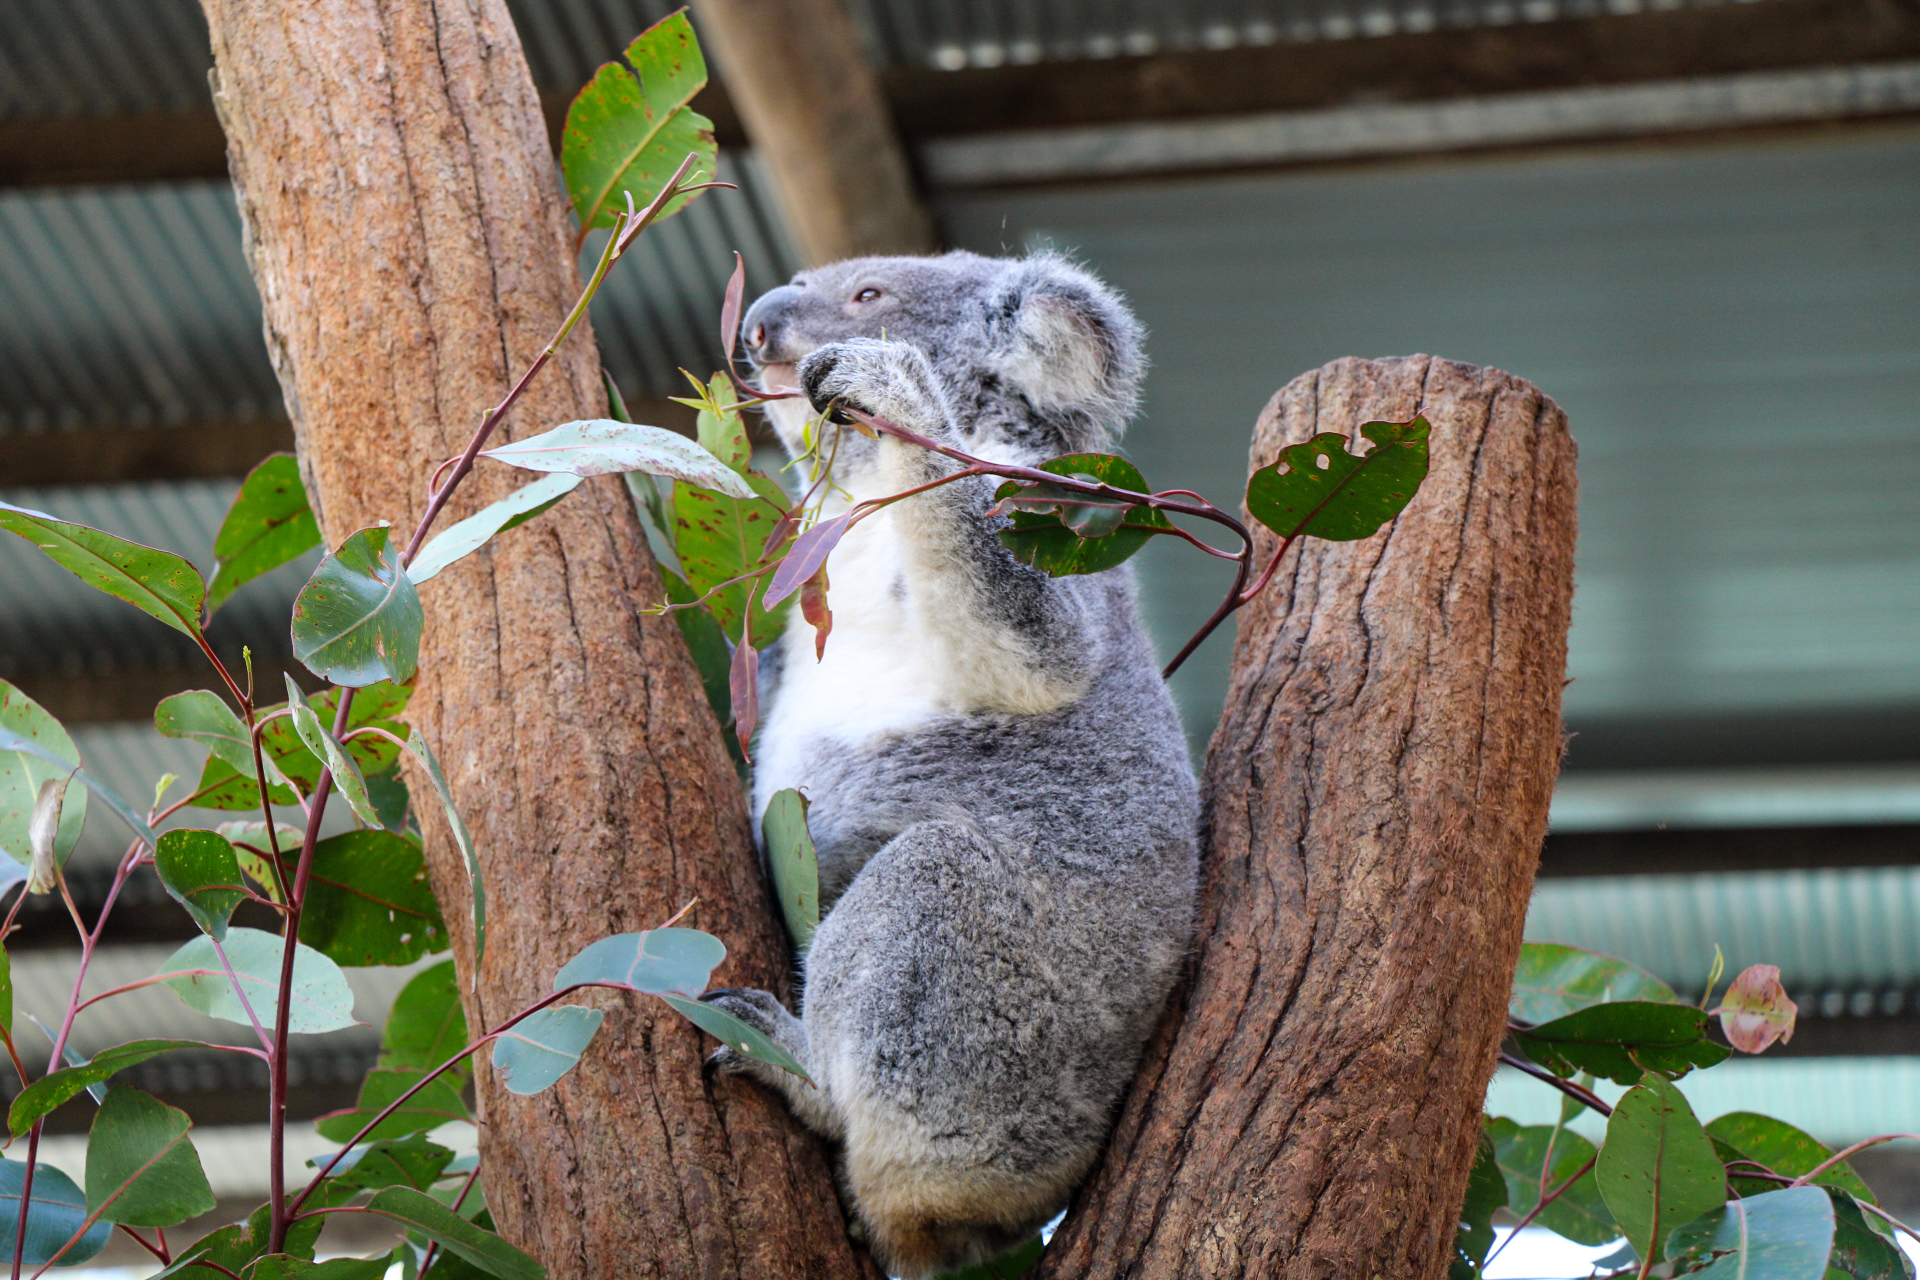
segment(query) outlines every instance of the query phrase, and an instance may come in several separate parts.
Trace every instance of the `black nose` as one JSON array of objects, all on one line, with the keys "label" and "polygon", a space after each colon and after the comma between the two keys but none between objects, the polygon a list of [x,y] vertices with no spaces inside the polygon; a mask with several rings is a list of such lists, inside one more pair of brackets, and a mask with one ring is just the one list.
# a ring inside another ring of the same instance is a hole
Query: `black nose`
[{"label": "black nose", "polygon": [[749,356],[760,364],[774,363],[786,358],[782,351],[785,334],[794,304],[804,291],[792,285],[784,285],[769,291],[752,304],[742,322],[741,334]]}]

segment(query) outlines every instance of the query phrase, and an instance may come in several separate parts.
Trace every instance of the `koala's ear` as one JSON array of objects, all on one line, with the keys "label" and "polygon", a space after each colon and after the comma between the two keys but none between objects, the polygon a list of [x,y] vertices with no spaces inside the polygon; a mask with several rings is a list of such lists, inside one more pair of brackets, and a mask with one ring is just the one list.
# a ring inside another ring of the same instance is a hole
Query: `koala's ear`
[{"label": "koala's ear", "polygon": [[1055,255],[1031,257],[1014,265],[995,303],[1002,323],[997,371],[1016,384],[1036,409],[1090,419],[1087,424],[1097,435],[1116,436],[1134,409],[1144,365],[1141,326],[1116,294],[1088,273]]}]

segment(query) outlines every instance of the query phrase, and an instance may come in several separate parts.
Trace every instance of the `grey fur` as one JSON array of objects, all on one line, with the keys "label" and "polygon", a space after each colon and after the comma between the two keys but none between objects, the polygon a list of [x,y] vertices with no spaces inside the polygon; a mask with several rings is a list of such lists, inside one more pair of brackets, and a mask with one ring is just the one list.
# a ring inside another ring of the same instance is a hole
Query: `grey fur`
[{"label": "grey fur", "polygon": [[[953,483],[892,507],[875,550],[835,552],[832,600],[854,600],[847,626],[906,627],[922,640],[895,676],[878,647],[872,697],[904,712],[858,707],[859,687],[824,713],[791,711],[820,705],[810,629],[796,616],[766,689],[767,714],[756,750],[755,812],[779,786],[803,785],[820,859],[824,916],[805,962],[804,1013],[796,1018],[765,992],[715,991],[708,998],[765,1030],[805,1064],[818,1089],[722,1048],[714,1063],[777,1088],[805,1123],[843,1146],[843,1187],[877,1257],[897,1275],[920,1277],[978,1262],[1019,1241],[1059,1211],[1097,1156],[1190,940],[1196,873],[1197,800],[1180,727],[1137,615],[1130,569],[1054,580],[1018,562],[998,543],[989,481]],[[849,404],[983,456],[1024,462],[1111,445],[1133,408],[1142,367],[1138,326],[1115,295],[1085,272],[1054,256],[1005,261],[952,253],[938,258],[860,259],[809,272],[758,300],[742,324],[750,353],[762,366],[792,363],[816,408]],[[827,425],[835,481],[859,497],[895,491],[956,469],[932,452]],[[802,414],[775,417],[792,448]],[[938,687],[917,702],[914,671]],[[886,583],[844,577],[882,572]]]}]

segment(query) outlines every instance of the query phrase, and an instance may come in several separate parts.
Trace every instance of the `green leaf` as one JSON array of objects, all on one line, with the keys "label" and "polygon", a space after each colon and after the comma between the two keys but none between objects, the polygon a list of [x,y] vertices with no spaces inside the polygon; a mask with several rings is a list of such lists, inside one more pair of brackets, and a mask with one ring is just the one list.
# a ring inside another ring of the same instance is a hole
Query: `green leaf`
[{"label": "green leaf", "polygon": [[553,980],[556,992],[587,983],[607,985],[652,994],[675,992],[696,996],[706,989],[712,971],[726,957],[726,948],[717,938],[696,929],[664,928],[609,936],[588,945],[562,968]]},{"label": "green leaf", "polygon": [[447,528],[427,542],[407,567],[407,575],[416,586],[430,580],[447,567],[477,550],[497,535],[535,518],[558,503],[582,482],[584,475],[561,471],[525,486],[514,493]]},{"label": "green leaf", "polygon": [[424,737],[414,728],[407,739],[409,748],[427,772],[441,800],[449,828],[463,856],[470,882],[474,956],[473,967],[477,974],[485,952],[486,940],[486,901],[485,888],[474,842],[454,803],[450,790],[438,761]]},{"label": "green leaf", "polygon": [[198,571],[183,557],[0,501],[0,526],[34,543],[54,561],[91,586],[122,599],[172,627],[196,638],[201,634],[199,618],[206,589]]},{"label": "green leaf", "polygon": [[[1123,563],[1157,534],[1172,533],[1173,525],[1163,513],[1143,505],[1118,509],[1091,505],[1080,496],[1038,486],[1023,499],[1023,485],[1011,481],[996,490],[996,499],[1011,509],[1011,527],[1000,532],[1000,541],[1020,560],[1055,577],[1100,572]],[[1133,464],[1115,455],[1087,453],[1061,456],[1041,464],[1039,469],[1067,477],[1096,481],[1133,492],[1148,492],[1146,479]]]},{"label": "green leaf", "polygon": [[[625,53],[639,78],[616,63],[604,64],[569,106],[560,151],[566,184],[583,232],[590,227],[613,225],[615,213],[624,211],[629,193],[637,211],[655,200],[690,152],[700,157],[686,181],[708,181],[715,171],[716,149],[712,123],[688,106],[708,80],[704,58],[684,10],[662,19],[635,39]],[[665,218],[686,205],[686,196],[667,205],[660,216]]]},{"label": "green leaf", "polygon": [[367,774],[365,778],[369,798],[384,830],[397,834],[405,833],[410,829],[411,795],[398,770],[391,768],[387,772],[379,774]]},{"label": "green leaf", "polygon": [[[1558,1188],[1596,1156],[1596,1148],[1586,1138],[1563,1127],[1544,1125],[1523,1127],[1506,1118],[1488,1120],[1487,1129],[1506,1188],[1506,1205],[1519,1217],[1533,1211],[1542,1195]],[[1577,1243],[1600,1246],[1621,1236],[1591,1171],[1560,1194],[1534,1221]],[[1542,1168],[1551,1154],[1551,1164],[1543,1181]]]},{"label": "green leaf", "polygon": [[[1778,1119],[1750,1112],[1729,1112],[1704,1126],[1708,1135],[1738,1152],[1739,1156],[1753,1161],[1794,1179],[1805,1175],[1829,1159],[1833,1152],[1805,1132]],[[1871,1204],[1877,1203],[1873,1193],[1845,1161],[1823,1172],[1814,1182],[1840,1190]]]},{"label": "green leaf", "polygon": [[[687,580],[698,596],[713,592],[707,606],[730,642],[740,644],[750,581],[721,588],[720,584],[740,576],[760,562],[790,500],[775,482],[755,472],[744,477],[758,496],[746,501],[682,483],[675,485],[674,502],[677,547]],[[782,632],[792,604],[784,602],[770,614],[756,603],[751,626],[756,649],[765,647]]]},{"label": "green leaf", "polygon": [[228,840],[211,830],[177,829],[163,833],[155,850],[155,868],[166,891],[183,905],[199,927],[216,940],[224,941],[232,912],[248,896],[234,848]]},{"label": "green leaf", "polygon": [[[467,1045],[467,1027],[459,998],[454,961],[448,959],[423,970],[407,983],[395,1000],[384,1029],[379,1066],[424,1072],[436,1068]],[[467,1070],[464,1064],[451,1072],[458,1078]]]},{"label": "green leaf", "polygon": [[[275,874],[271,858],[273,847],[264,822],[250,821],[221,823],[217,830],[234,847],[236,859],[243,872],[253,881],[259,893],[277,903],[284,902],[281,881]],[[303,838],[303,832],[286,823],[276,823],[280,841],[279,847],[283,854],[291,854],[297,851]],[[290,880],[292,872],[290,867],[284,874]]]},{"label": "green leaf", "polygon": [[282,1254],[262,1256],[243,1275],[243,1280],[382,1280],[389,1267],[389,1260],[384,1256],[375,1259],[335,1258],[320,1262],[306,1260]]},{"label": "green leaf", "polygon": [[169,1039],[149,1039],[130,1042],[101,1050],[91,1061],[52,1072],[34,1082],[14,1098],[8,1116],[8,1125],[14,1135],[24,1134],[35,1121],[90,1087],[110,1079],[113,1075],[159,1055],[179,1049],[203,1049],[216,1047],[202,1041]]},{"label": "green leaf", "polygon": [[[377,734],[353,735],[356,730],[376,726],[404,742],[410,728],[397,718],[405,708],[411,689],[383,681],[358,690],[350,706],[346,731],[349,739],[340,743],[366,776],[392,769],[401,749],[397,743]],[[284,776],[311,794],[323,766],[321,757],[315,754],[301,737],[290,715],[267,719],[260,733],[264,750]],[[338,691],[330,688],[305,700],[322,725],[332,729],[338,704]],[[259,709],[263,718],[290,705],[283,703]]]},{"label": "green leaf", "polygon": [[1735,1199],[1675,1228],[1667,1239],[1666,1253],[1690,1275],[1715,1280],[1823,1280],[1835,1234],[1835,1211],[1824,1188],[1804,1187],[1771,1192],[1745,1199]]},{"label": "green leaf", "polygon": [[1253,472],[1245,499],[1250,514],[1285,539],[1303,535],[1341,542],[1368,537],[1404,509],[1427,475],[1429,425],[1423,416],[1406,423],[1372,422],[1362,425],[1361,434],[1375,446],[1364,456],[1348,452],[1346,436],[1324,432],[1303,443],[1283,448],[1276,462]]},{"label": "green leaf", "polygon": [[1697,1066],[1712,1066],[1730,1055],[1726,1047],[1706,1040],[1707,1014],[1690,1006],[1630,1000],[1590,1006],[1515,1035],[1520,1047],[1535,1062],[1564,1078],[1583,1071],[1629,1085],[1650,1069],[1678,1079]]},{"label": "green leaf", "polygon": [[[405,1138],[376,1141],[354,1149],[343,1156],[330,1176],[331,1180],[355,1187],[372,1190],[395,1185],[408,1186],[425,1191],[443,1176],[454,1155],[453,1151],[416,1134]],[[321,1167],[330,1156],[308,1160],[309,1167]]]},{"label": "green leaf", "polygon": [[188,1135],[191,1124],[187,1114],[132,1086],[114,1085],[96,1115],[89,1136],[86,1160],[87,1205],[102,1220],[129,1226],[170,1227],[216,1208],[216,1200]]},{"label": "green leaf", "polygon": [[1517,966],[1509,1012],[1512,1017],[1531,1023],[1544,1023],[1595,1004],[1620,1001],[1678,1003],[1678,997],[1667,984],[1633,964],[1602,954],[1553,943],[1524,943]]},{"label": "green leaf", "polygon": [[[469,1119],[461,1097],[459,1077],[450,1072],[438,1075],[382,1121],[367,1136],[374,1139],[401,1138],[439,1128],[447,1123]],[[327,1114],[315,1122],[316,1131],[328,1140],[345,1143],[352,1140],[361,1129],[427,1075],[424,1071],[375,1066],[364,1079],[356,1106]]]},{"label": "green leaf", "polygon": [[[210,754],[194,787],[192,803],[195,807],[232,812],[243,812],[260,809],[259,791],[250,769],[243,775],[217,755]],[[280,805],[292,805],[298,800],[292,788],[269,783],[271,802]],[[279,722],[263,731],[263,746],[265,737]]]},{"label": "green leaf", "polygon": [[[162,735],[197,742],[209,748],[214,755],[239,774],[251,777],[254,770],[251,737],[246,726],[221,697],[209,690],[193,690],[165,698],[155,708],[154,725]],[[269,760],[269,783],[278,781]]]},{"label": "green leaf", "polygon": [[324,760],[332,774],[334,786],[360,821],[370,827],[379,827],[380,823],[366,790],[364,776],[341,744],[320,721],[291,676],[286,675],[286,684],[293,727],[310,751]]},{"label": "green leaf", "polygon": [[207,611],[209,617],[241,586],[321,544],[321,535],[309,503],[293,454],[276,453],[263,460],[243,481],[214,541],[216,568],[208,586]]},{"label": "green leaf", "polygon": [[1508,1187],[1496,1162],[1494,1145],[1484,1133],[1477,1146],[1476,1157],[1470,1171],[1465,1197],[1459,1216],[1455,1240],[1455,1258],[1450,1270],[1451,1280],[1472,1280],[1479,1275],[1495,1237],[1492,1219],[1497,1210],[1508,1205]]},{"label": "green leaf", "polygon": [[[175,1249],[176,1263],[149,1279],[180,1276],[189,1280],[230,1280],[233,1274],[242,1274],[250,1263],[265,1254],[270,1234],[270,1207],[261,1204],[244,1221],[217,1229],[184,1250]],[[287,1227],[284,1246],[286,1254],[310,1260],[326,1217],[317,1216],[297,1219]],[[306,1201],[304,1209],[331,1208],[352,1198],[358,1189],[329,1181],[322,1184]],[[202,1257],[226,1270],[194,1264]]]},{"label": "green leaf", "polygon": [[448,946],[445,926],[432,893],[421,851],[413,842],[381,829],[343,833],[316,844],[300,931],[301,941],[343,966],[404,965]]},{"label": "green leaf", "polygon": [[819,923],[819,888],[817,855],[807,827],[808,800],[795,789],[784,789],[773,795],[762,818],[763,836],[775,892],[790,936],[798,950],[806,950]]},{"label": "green leaf", "polygon": [[1673,1228],[1722,1205],[1726,1199],[1724,1169],[1709,1139],[1676,1086],[1658,1075],[1649,1072],[1641,1083],[1624,1094],[1609,1121],[1595,1173],[1605,1204],[1638,1255],[1660,1260],[1659,1248]]},{"label": "green leaf", "polygon": [[[337,964],[308,946],[297,946],[289,1011],[289,1029],[297,1033],[321,1033],[357,1025],[352,1016],[353,994]],[[188,1006],[207,1015],[249,1026],[253,1025],[239,999],[211,939],[201,936],[186,943],[162,964],[163,984],[173,989]],[[279,937],[256,929],[233,927],[224,941],[225,955],[263,1028],[275,1022],[283,942]]]},{"label": "green leaf", "polygon": [[803,1079],[810,1079],[797,1060],[763,1033],[718,1006],[702,1002],[696,998],[672,992],[658,992],[659,998],[715,1038],[749,1058],[777,1066]]},{"label": "green leaf", "polygon": [[1914,1270],[1911,1262],[1898,1243],[1877,1232],[1888,1230],[1882,1218],[1865,1216],[1856,1197],[1829,1186],[1827,1192],[1835,1214],[1835,1234],[1827,1278],[1833,1280],[1835,1272],[1852,1280],[1913,1280]]},{"label": "green leaf", "polygon": [[[72,1247],[60,1252],[87,1219],[86,1197],[70,1178],[57,1168],[43,1162],[36,1164],[29,1202],[22,1260],[25,1267],[45,1266],[58,1254],[60,1266],[77,1266],[92,1259],[105,1247],[112,1233],[112,1225],[101,1220],[93,1223]],[[25,1162],[0,1157],[0,1256],[11,1259],[16,1243],[22,1190],[25,1185]]]},{"label": "green leaf", "polygon": [[[42,783],[65,777],[81,762],[70,736],[54,717],[10,683],[0,679],[0,731],[8,739],[0,742],[0,850],[24,867],[31,862],[30,819]],[[55,842],[55,855],[63,864],[81,834],[87,807],[87,790],[69,788]],[[39,751],[23,750],[11,740],[16,739],[33,744]]]},{"label": "green leaf", "polygon": [[602,1011],[581,1006],[557,1005],[536,1012],[505,1031],[493,1042],[492,1063],[500,1083],[514,1093],[525,1095],[537,1094],[554,1084],[576,1064],[605,1017]]},{"label": "green leaf", "polygon": [[1045,1241],[1037,1232],[1021,1244],[985,1262],[938,1276],[934,1280],[1018,1280],[1036,1267],[1044,1251]]},{"label": "green leaf", "polygon": [[739,406],[737,394],[727,375],[723,372],[714,374],[706,387],[704,399],[721,407],[724,412],[718,413],[704,407],[699,410],[696,422],[696,439],[700,445],[738,473],[745,474],[751,462],[752,446]]},{"label": "green leaf", "polygon": [[492,1233],[474,1225],[422,1192],[404,1187],[390,1187],[377,1192],[367,1206],[370,1211],[392,1219],[418,1231],[484,1271],[503,1280],[542,1280],[546,1272],[537,1262]]},{"label": "green leaf", "polygon": [[417,591],[398,563],[398,548],[391,545],[389,528],[377,527],[356,531],[323,560],[297,597],[293,608],[292,639],[295,656],[318,676],[341,686],[358,687],[385,680],[404,684],[415,672],[424,618]]},{"label": "green leaf", "polygon": [[666,476],[741,499],[751,499],[755,494],[743,477],[696,442],[667,429],[606,419],[593,419],[566,423],[549,431],[484,452],[482,456],[528,470],[569,473],[580,477],[629,472]]}]

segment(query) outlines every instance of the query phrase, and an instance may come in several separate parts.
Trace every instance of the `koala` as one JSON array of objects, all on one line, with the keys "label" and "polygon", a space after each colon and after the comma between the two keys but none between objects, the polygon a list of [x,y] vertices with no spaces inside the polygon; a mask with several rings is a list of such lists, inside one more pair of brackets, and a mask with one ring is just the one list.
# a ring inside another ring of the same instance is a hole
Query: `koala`
[{"label": "koala", "polygon": [[[1131,568],[1055,579],[1019,561],[999,542],[991,478],[971,477],[901,500],[856,524],[827,561],[834,624],[822,657],[798,612],[763,664],[763,724],[753,752],[754,813],[785,787],[809,796],[823,916],[803,962],[802,1010],[796,1017],[767,992],[729,989],[705,997],[765,1032],[803,1064],[813,1084],[722,1047],[711,1064],[775,1088],[802,1121],[838,1146],[840,1183],[856,1230],[891,1274],[915,1279],[979,1263],[1018,1243],[1059,1212],[1093,1165],[1190,943],[1197,875],[1198,800],[1179,722],[1137,614]],[[771,402],[768,417],[809,484],[826,468],[827,514],[952,475],[960,465],[921,447],[856,431],[832,411],[849,405],[985,459],[1024,464],[1112,446],[1134,408],[1143,367],[1140,327],[1117,296],[1085,271],[1054,255],[1008,260],[955,254],[856,259],[805,272],[755,301],[741,329],[764,386],[803,388],[806,398]]]}]

